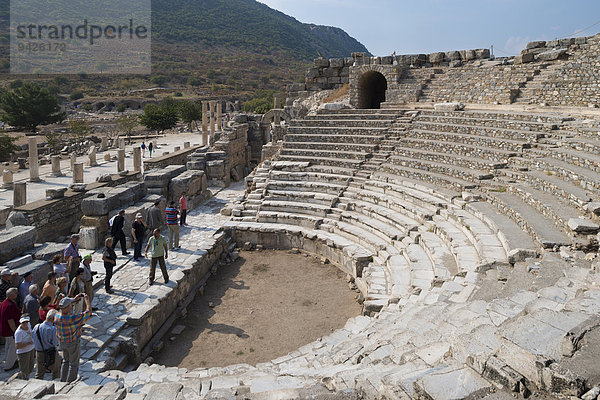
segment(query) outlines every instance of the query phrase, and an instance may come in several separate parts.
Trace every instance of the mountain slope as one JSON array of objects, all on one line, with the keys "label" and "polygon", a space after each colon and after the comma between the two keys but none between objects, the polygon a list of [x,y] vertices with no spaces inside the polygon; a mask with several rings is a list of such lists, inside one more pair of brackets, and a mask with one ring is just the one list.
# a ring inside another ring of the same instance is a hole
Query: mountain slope
[{"label": "mountain slope", "polygon": [[326,57],[347,57],[354,51],[369,52],[363,45],[338,28],[304,24],[295,19],[254,0],[153,0],[153,41],[172,43],[200,43],[207,45],[240,47],[259,52],[270,51],[283,51],[300,58],[308,60],[318,56],[317,50]]}]

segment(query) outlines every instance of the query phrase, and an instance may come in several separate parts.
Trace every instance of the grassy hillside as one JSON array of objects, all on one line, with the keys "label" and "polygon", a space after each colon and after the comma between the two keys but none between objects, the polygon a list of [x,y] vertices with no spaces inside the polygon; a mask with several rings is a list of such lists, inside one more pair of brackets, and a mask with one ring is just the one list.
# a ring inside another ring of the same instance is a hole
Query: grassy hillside
[{"label": "grassy hillside", "polygon": [[0,71],[4,71],[0,86],[5,86],[17,79],[33,79],[61,94],[69,94],[76,90],[83,92],[86,97],[103,95],[158,86],[166,86],[178,91],[190,92],[201,96],[249,94],[257,90],[280,90],[287,83],[302,81],[304,72],[312,60],[320,54],[326,57],[344,57],[355,51],[368,51],[365,47],[339,28],[304,24],[255,0],[152,0],[152,76],[81,75],[67,76],[58,80],[53,76],[12,76],[7,74],[9,65],[8,18],[9,12],[7,0],[0,0]]}]

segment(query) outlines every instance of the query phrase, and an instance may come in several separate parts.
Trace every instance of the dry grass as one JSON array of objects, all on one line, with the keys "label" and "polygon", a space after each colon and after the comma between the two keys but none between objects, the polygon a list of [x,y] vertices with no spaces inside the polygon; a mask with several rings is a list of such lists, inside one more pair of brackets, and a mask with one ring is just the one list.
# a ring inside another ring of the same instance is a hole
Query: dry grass
[{"label": "dry grass", "polygon": [[344,84],[343,86],[337,89],[330,95],[323,100],[324,103],[330,103],[334,102],[347,95],[348,95],[349,91],[349,84]]}]

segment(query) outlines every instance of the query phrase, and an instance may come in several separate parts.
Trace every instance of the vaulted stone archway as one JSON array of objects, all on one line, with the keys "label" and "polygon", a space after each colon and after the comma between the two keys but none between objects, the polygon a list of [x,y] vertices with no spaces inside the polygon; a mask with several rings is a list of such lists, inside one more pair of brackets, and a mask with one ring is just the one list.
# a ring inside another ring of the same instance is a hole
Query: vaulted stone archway
[{"label": "vaulted stone archway", "polygon": [[379,109],[382,103],[386,101],[386,92],[388,88],[388,84],[384,75],[376,71],[370,71],[365,73],[360,77],[358,87],[358,108],[365,109]]}]

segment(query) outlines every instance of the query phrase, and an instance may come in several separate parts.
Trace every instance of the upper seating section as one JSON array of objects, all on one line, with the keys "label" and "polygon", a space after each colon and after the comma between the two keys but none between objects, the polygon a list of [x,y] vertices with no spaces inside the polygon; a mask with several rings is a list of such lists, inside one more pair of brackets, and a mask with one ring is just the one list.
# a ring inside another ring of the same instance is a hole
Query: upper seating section
[{"label": "upper seating section", "polygon": [[418,102],[439,102],[458,101],[466,103],[495,104],[510,104],[516,99],[521,88],[525,86],[527,82],[533,79],[547,65],[541,64],[505,65],[500,61],[495,61],[470,63],[459,68],[448,68],[444,74],[439,74],[424,87]]}]

